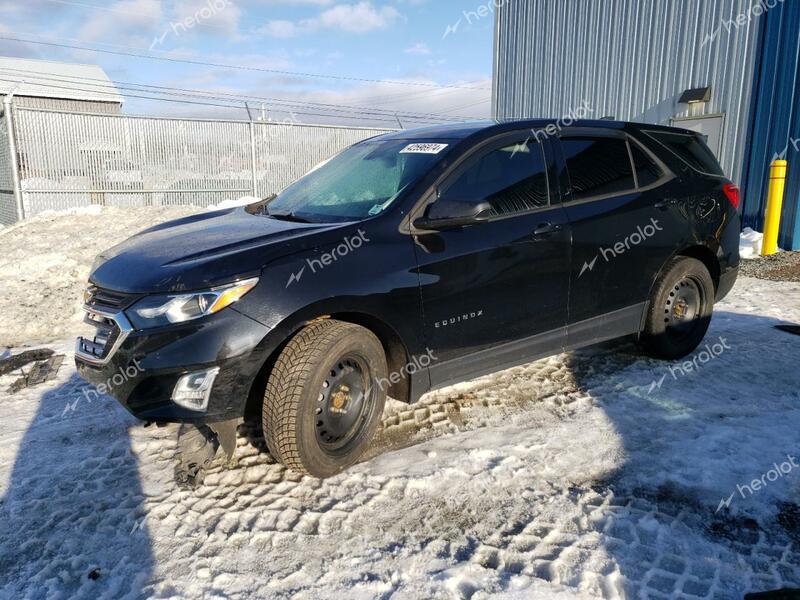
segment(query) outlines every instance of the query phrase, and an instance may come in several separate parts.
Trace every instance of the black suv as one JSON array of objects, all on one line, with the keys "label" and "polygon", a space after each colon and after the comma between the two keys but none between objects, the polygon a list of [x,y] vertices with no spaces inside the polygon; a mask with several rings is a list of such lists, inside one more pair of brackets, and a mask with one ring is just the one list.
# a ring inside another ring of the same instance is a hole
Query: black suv
[{"label": "black suv", "polygon": [[195,215],[150,228],[99,256],[92,270],[84,304],[93,332],[77,341],[76,362],[81,375],[118,399],[135,416],[155,423],[178,422],[185,448],[212,447],[210,453],[190,454],[181,463],[191,478],[220,446],[232,454],[236,424],[249,414],[261,414],[267,446],[274,457],[296,471],[325,478],[357,461],[379,424],[386,396],[412,404],[429,390],[605,340],[632,335],[648,355],[672,360],[692,353],[707,332],[714,304],[731,290],[738,273],[739,193],[697,133],[658,126],[605,121],[580,121],[566,127],[554,120],[462,124],[391,133],[358,143],[319,166],[275,197],[244,207]]}]

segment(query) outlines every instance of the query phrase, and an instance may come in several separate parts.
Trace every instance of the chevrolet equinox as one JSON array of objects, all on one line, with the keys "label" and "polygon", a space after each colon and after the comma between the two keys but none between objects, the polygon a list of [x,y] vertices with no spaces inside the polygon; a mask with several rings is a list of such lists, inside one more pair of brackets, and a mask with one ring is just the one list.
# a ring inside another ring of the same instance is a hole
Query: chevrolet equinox
[{"label": "chevrolet equinox", "polygon": [[[319,166],[280,193],[249,206],[192,215],[147,229],[96,258],[84,300],[89,333],[77,340],[76,361],[81,377],[104,388],[135,416],[150,423],[180,423],[178,478],[194,485],[220,447],[232,457],[237,425],[247,414],[260,415],[269,452],[289,469],[321,478],[336,474],[359,460],[379,425],[386,396],[411,404],[431,390],[551,355],[630,335],[647,355],[671,361],[691,353],[706,335],[714,305],[730,291],[738,275],[739,193],[698,133],[660,126],[604,121],[579,121],[568,127],[550,120],[457,124],[390,133],[359,142]],[[106,383],[119,371],[127,374],[119,386]]]}]

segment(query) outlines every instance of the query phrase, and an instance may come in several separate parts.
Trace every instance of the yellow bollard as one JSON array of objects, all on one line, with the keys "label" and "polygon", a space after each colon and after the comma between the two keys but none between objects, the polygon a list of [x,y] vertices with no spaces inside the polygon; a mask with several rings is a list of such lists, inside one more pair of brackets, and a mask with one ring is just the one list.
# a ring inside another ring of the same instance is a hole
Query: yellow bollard
[{"label": "yellow bollard", "polygon": [[765,216],[764,233],[761,256],[768,256],[777,253],[778,249],[777,243],[779,234],[782,209],[788,165],[787,160],[775,160],[771,166],[768,196]]}]

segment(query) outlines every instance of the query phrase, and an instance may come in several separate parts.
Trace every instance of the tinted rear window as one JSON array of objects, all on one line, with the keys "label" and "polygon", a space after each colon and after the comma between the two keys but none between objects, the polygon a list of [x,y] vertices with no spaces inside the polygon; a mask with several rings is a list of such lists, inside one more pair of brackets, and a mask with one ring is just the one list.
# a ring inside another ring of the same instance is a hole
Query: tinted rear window
[{"label": "tinted rear window", "polygon": [[687,164],[699,172],[720,175],[724,174],[715,156],[705,143],[696,135],[667,132],[646,131],[648,135],[665,146]]},{"label": "tinted rear window", "polygon": [[657,182],[662,177],[662,170],[653,162],[649,156],[636,145],[632,143],[631,149],[637,176],[639,187],[647,187]]},{"label": "tinted rear window", "polygon": [[632,191],[636,188],[627,143],[624,139],[597,137],[567,137],[562,139],[562,145],[572,186],[573,200],[581,200],[592,197]]}]

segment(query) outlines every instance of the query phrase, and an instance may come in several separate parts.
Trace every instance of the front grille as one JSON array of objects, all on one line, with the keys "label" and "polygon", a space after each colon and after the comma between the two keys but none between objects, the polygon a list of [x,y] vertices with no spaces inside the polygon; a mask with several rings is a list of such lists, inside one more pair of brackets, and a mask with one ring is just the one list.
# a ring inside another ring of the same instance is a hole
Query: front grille
[{"label": "front grille", "polygon": [[83,322],[92,327],[87,335],[77,339],[76,348],[76,356],[81,359],[92,364],[101,365],[106,364],[113,356],[133,329],[123,311],[134,302],[140,296],[131,294],[124,294],[90,286],[86,291],[84,301],[86,314]]},{"label": "front grille", "polygon": [[138,298],[138,295],[119,292],[101,288],[91,285],[87,288],[84,300],[84,304],[89,308],[95,308],[107,311],[118,311],[123,310],[132,304],[134,300]]},{"label": "front grille", "polygon": [[90,312],[87,312],[84,318],[84,322],[92,327],[94,331],[86,337],[82,337],[78,339],[78,347],[82,354],[97,360],[101,360],[107,357],[108,349],[113,347],[121,332],[119,327],[114,320],[106,316]]}]

